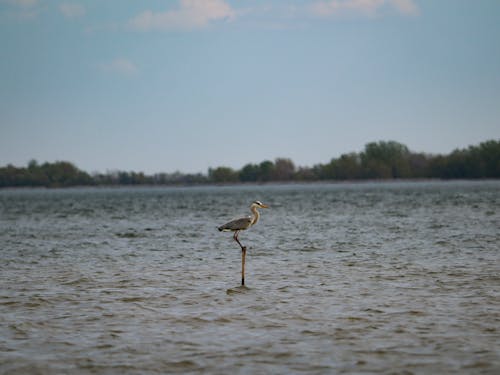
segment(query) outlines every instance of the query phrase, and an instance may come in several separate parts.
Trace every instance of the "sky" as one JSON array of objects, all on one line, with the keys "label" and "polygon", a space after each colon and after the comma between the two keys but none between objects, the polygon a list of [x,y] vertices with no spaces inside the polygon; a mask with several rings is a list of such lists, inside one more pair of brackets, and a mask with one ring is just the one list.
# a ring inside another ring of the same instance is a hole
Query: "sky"
[{"label": "sky", "polygon": [[123,171],[205,173],[211,167],[226,166],[240,170],[245,164],[290,157],[298,167],[330,162],[344,153],[362,151],[367,142],[393,140],[407,145],[412,151],[443,154],[500,137],[500,0],[179,0],[157,1],[112,0],[0,0],[0,165],[25,166],[32,158],[40,162],[69,161],[87,172]]}]

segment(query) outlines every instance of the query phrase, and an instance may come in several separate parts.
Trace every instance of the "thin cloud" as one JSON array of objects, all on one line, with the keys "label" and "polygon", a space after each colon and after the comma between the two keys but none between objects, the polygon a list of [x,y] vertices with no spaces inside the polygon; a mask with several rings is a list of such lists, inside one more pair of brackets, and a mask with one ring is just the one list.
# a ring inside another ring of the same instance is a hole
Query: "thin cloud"
[{"label": "thin cloud", "polygon": [[3,15],[10,19],[21,21],[32,20],[38,17],[39,11],[39,0],[0,0],[0,5],[5,4],[9,6],[1,15]]},{"label": "thin cloud", "polygon": [[84,16],[86,14],[86,10],[84,6],[80,4],[74,3],[61,3],[59,6],[59,11],[67,18],[76,18]]},{"label": "thin cloud", "polygon": [[133,29],[142,31],[159,30],[192,30],[206,27],[211,23],[218,21],[233,19],[237,13],[223,0],[180,0],[178,9],[170,10],[163,12],[155,12],[148,10],[136,16],[129,21],[129,24]]},{"label": "thin cloud", "polygon": [[413,0],[391,0],[391,2],[395,8],[397,8],[401,13],[409,15],[415,15],[419,14],[419,10],[417,6]]},{"label": "thin cloud", "polygon": [[14,6],[22,8],[31,8],[36,6],[37,4],[38,6],[38,0],[3,0],[3,2],[11,5]]},{"label": "thin cloud", "polygon": [[322,17],[327,17],[335,15],[348,14],[359,14],[371,16],[376,15],[382,8],[392,8],[403,14],[410,15],[418,14],[418,8],[413,0],[326,0],[324,1],[317,1],[310,6],[310,10],[314,15]]},{"label": "thin cloud", "polygon": [[128,76],[132,76],[137,74],[139,70],[135,64],[131,61],[127,59],[123,58],[116,58],[114,60],[100,64],[99,67],[103,72],[110,73],[118,74]]}]

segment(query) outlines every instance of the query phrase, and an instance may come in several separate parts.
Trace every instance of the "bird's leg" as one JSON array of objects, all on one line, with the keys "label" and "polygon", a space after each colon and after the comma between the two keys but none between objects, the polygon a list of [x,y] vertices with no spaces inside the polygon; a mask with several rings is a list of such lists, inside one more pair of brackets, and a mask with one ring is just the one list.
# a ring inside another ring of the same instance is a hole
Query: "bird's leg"
[{"label": "bird's leg", "polygon": [[244,246],[240,243],[240,242],[238,238],[239,230],[235,231],[233,238],[239,245],[243,251]]},{"label": "bird's leg", "polygon": [[243,287],[245,284],[245,261],[246,251],[246,247],[242,247],[242,279],[241,283]]}]

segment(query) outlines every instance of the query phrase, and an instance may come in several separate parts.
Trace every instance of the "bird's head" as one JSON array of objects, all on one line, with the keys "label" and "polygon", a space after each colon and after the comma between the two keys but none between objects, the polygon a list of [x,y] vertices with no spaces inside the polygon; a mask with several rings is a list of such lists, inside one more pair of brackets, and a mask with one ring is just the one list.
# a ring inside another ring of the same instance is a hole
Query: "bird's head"
[{"label": "bird's head", "polygon": [[258,201],[255,201],[251,204],[254,206],[256,206],[262,208],[268,208],[269,206],[257,200]]}]

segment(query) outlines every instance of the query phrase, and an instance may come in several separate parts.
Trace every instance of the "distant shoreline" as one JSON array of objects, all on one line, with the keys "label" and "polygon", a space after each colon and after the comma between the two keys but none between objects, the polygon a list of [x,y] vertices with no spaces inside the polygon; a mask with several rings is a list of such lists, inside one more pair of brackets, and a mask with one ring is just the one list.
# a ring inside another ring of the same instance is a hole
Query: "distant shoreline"
[{"label": "distant shoreline", "polygon": [[252,187],[294,186],[333,185],[341,186],[344,185],[378,185],[415,184],[433,183],[437,184],[456,183],[471,183],[492,182],[490,183],[500,182],[500,178],[452,179],[426,178],[417,179],[413,178],[407,179],[375,179],[341,180],[327,181],[323,180],[313,181],[285,181],[255,182],[217,183],[179,184],[166,184],[162,185],[158,184],[112,185],[85,185],[63,186],[28,186],[0,187],[0,191],[46,190],[77,190],[81,189],[110,190],[119,190],[148,189],[181,188],[211,188]]},{"label": "distant shoreline", "polygon": [[412,152],[403,144],[393,141],[383,141],[367,143],[363,151],[343,154],[338,158],[334,158],[325,164],[317,164],[311,167],[297,167],[289,158],[277,158],[273,161],[265,160],[258,164],[248,163],[238,170],[223,166],[208,169],[208,173],[187,174],[180,172],[147,175],[143,172],[111,171],[104,174],[98,173],[90,174],[78,168],[70,162],[66,161],[39,164],[36,160],[31,160],[26,167],[16,167],[10,164],[0,168],[0,188],[13,187],[47,187],[52,188],[82,186],[179,186],[288,183],[376,181],[429,180],[463,180],[500,179],[500,140],[491,140],[463,149],[458,149],[447,155],[434,155]]}]

